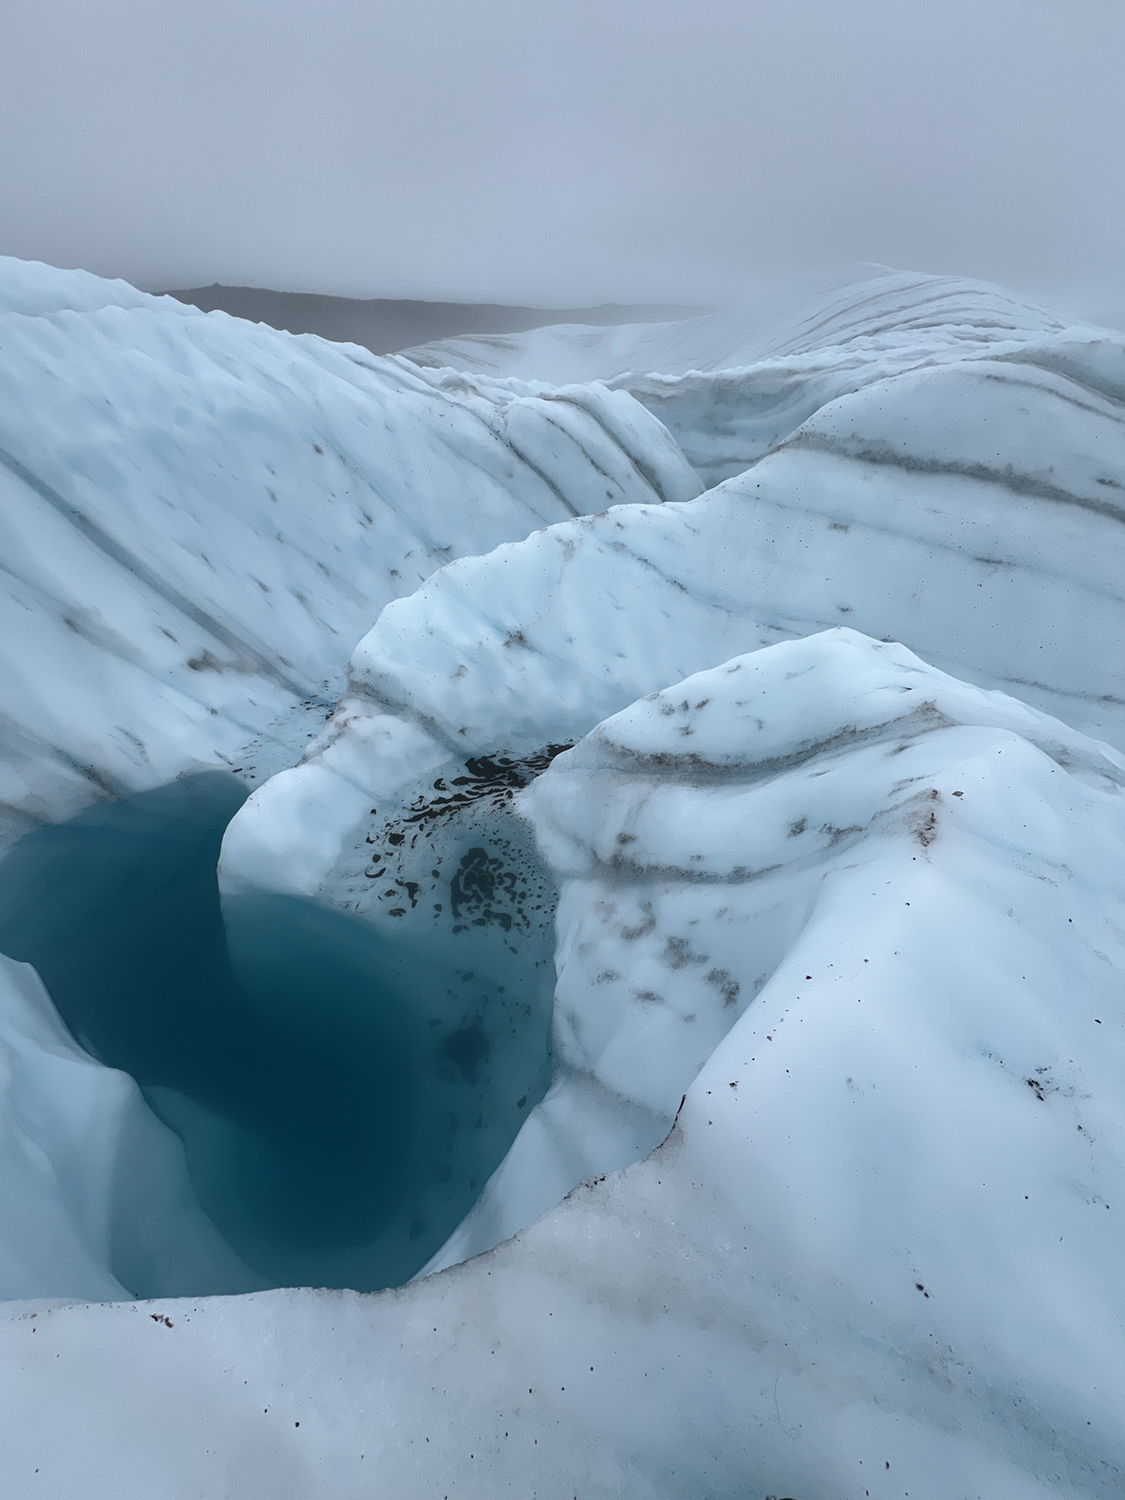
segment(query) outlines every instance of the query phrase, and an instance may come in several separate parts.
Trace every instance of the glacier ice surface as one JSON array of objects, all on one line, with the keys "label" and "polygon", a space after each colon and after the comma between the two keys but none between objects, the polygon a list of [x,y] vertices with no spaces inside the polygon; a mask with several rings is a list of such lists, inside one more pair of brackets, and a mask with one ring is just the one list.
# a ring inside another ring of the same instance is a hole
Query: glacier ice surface
[{"label": "glacier ice surface", "polygon": [[[165,1475],[171,1443],[182,1493],[361,1494],[373,1467],[391,1493],[495,1495],[498,1485],[600,1496],[874,1495],[1111,1496],[1119,1490],[1125,1404],[1118,1332],[1125,1128],[1120,1102],[1125,1036],[1119,977],[1125,957],[1125,761],[1119,753],[1010,698],[942,675],[902,648],[839,629],[733,659],[626,709],[561,756],[519,797],[561,882],[556,1042],[564,1067],[493,1181],[461,1254],[544,1206],[527,1196],[603,1169],[497,1248],[378,1298],[296,1291],[121,1307],[20,1308],[0,1328],[6,1464],[66,1480],[76,1450],[99,1495],[144,1490]],[[616,1173],[606,1155],[648,1148],[629,1128],[677,1115],[664,1144]],[[50,1452],[33,1407],[44,1398],[76,1428],[65,1455]],[[109,1424],[95,1367],[109,1359],[129,1423]]]},{"label": "glacier ice surface", "polygon": [[[304,912],[317,930],[360,933],[374,951],[505,953],[537,997],[555,951],[552,1077],[478,1201],[430,1263],[448,1268],[376,1297],[304,1290],[108,1305],[16,1304],[0,1325],[1,1461],[12,1492],[272,1496],[548,1494],[672,1500],[741,1495],[937,1500],[1117,1496],[1125,1468],[1121,1258],[1125,1171],[1123,542],[1125,341],[979,283],[868,268],[793,306],[637,330],[548,330],[506,341],[457,341],[385,361],[173,308],[113,283],[4,263],[8,603],[25,650],[4,657],[9,828],[221,765],[255,788],[226,829],[219,872],[233,964],[285,984],[286,948],[254,938],[253,911]],[[158,1181],[205,1239],[179,1146],[126,1077],[76,1049],[29,971],[9,965],[11,1044],[3,1142],[14,1200],[42,1206],[14,1260],[57,1268],[24,1290],[109,1298],[131,1284],[107,1255],[124,1098],[135,1161],[168,1161]],[[442,1059],[451,1088],[480,1056],[478,1017],[462,1009],[461,1037]],[[77,1113],[54,1071],[65,1063],[95,1103]]]},{"label": "glacier ice surface", "polygon": [[13,644],[0,655],[0,842],[76,811],[92,798],[149,788],[204,768],[229,769],[252,785],[299,757],[335,703],[349,653],[385,603],[412,588],[444,562],[611,503],[687,499],[703,487],[665,428],[627,393],[589,384],[568,391],[491,382],[375,357],[358,347],[293,336],[134,291],[125,284],[0,258],[0,639]]}]

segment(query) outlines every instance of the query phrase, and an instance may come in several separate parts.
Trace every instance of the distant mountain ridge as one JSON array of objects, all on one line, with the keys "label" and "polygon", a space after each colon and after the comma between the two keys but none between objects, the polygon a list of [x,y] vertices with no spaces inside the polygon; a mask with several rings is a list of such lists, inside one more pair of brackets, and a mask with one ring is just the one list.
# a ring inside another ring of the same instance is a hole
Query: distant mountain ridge
[{"label": "distant mountain ridge", "polygon": [[244,287],[227,287],[217,283],[208,287],[168,291],[164,294],[205,311],[222,310],[234,316],[293,333],[312,333],[336,342],[354,342],[378,354],[392,353],[422,343],[463,335],[516,333],[561,323],[603,326],[668,321],[696,316],[707,309],[686,306],[605,304],[582,309],[549,309],[488,304],[352,298]]}]

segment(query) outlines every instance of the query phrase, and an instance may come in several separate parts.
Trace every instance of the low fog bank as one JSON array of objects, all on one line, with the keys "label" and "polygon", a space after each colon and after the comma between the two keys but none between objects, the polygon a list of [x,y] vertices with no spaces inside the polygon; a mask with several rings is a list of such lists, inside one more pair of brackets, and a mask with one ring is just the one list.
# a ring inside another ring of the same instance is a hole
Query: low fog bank
[{"label": "low fog bank", "polygon": [[516,333],[560,323],[612,326],[621,324],[659,322],[688,317],[710,310],[706,308],[653,304],[635,305],[605,304],[596,307],[553,309],[473,303],[352,298],[215,284],[207,287],[169,291],[165,294],[206,311],[216,310],[292,333],[313,333],[334,341],[357,343],[376,354],[385,354],[435,340],[463,335]]}]

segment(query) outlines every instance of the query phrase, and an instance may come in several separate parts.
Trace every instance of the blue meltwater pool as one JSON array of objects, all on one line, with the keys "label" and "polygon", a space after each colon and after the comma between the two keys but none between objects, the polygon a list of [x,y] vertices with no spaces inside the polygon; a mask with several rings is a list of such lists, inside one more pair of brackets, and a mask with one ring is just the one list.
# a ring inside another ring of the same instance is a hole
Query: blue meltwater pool
[{"label": "blue meltwater pool", "polygon": [[459,814],[428,830],[416,858],[426,878],[405,879],[401,855],[419,839],[374,823],[364,845],[372,900],[392,854],[397,859],[399,902],[374,920],[280,896],[246,896],[220,903],[216,869],[224,829],[247,795],[235,778],[214,772],[88,809],[66,824],[42,828],[24,838],[0,865],[0,951],[35,965],[73,1036],[96,1058],[135,1077],[155,1113],[182,1138],[197,1199],[224,1237],[266,1285],[346,1286],[362,1290],[402,1283],[424,1264],[463,1217],[549,1082],[553,890],[511,814]]}]

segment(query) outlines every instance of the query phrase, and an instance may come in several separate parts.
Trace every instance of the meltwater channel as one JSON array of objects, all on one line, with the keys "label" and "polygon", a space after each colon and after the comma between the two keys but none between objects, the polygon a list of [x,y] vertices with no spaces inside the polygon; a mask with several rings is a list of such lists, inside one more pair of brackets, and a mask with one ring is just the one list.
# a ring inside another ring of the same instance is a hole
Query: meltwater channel
[{"label": "meltwater channel", "polygon": [[[350,915],[281,896],[242,897],[220,905],[216,868],[224,829],[247,795],[233,776],[210,772],[87,809],[71,821],[29,833],[0,864],[0,952],[35,965],[71,1034],[99,1061],[133,1075],[153,1110],[183,1140],[192,1184],[205,1213],[263,1285],[345,1286],[364,1291],[402,1283],[422,1267],[464,1216],[549,1082],[551,900],[541,881],[536,921],[520,924],[485,900],[472,920],[456,921],[458,900],[431,902],[429,917],[391,936]],[[463,818],[430,838],[421,856],[436,893],[466,889],[471,875],[511,860],[511,832]],[[185,1290],[199,1291],[197,1269],[185,1268]]]}]

